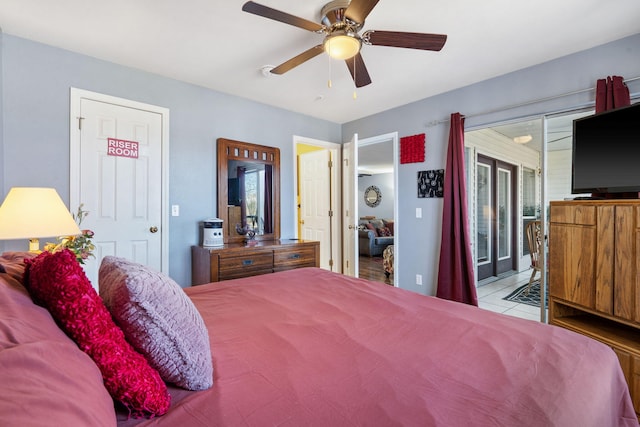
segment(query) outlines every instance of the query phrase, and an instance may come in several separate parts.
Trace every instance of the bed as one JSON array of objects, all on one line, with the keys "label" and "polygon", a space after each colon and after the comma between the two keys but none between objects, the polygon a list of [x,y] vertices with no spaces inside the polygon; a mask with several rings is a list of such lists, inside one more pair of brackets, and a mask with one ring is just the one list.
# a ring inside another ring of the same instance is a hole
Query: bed
[{"label": "bed", "polygon": [[166,414],[152,418],[135,418],[113,401],[100,382],[100,372],[56,325],[47,310],[33,303],[23,284],[22,258],[14,253],[0,259],[0,324],[0,425],[189,426],[543,426],[638,426],[637,418],[615,353],[603,344],[560,328],[497,314],[472,307],[318,269],[306,268],[197,286],[183,290],[202,317],[208,331],[213,368],[213,386],[203,391],[190,391],[168,384],[172,404]]}]

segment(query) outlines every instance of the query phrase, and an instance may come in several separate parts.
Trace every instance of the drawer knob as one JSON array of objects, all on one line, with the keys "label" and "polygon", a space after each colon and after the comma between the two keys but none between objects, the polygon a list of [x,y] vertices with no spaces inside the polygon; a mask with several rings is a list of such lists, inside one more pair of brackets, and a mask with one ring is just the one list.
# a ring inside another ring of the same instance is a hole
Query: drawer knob
[{"label": "drawer knob", "polygon": [[253,264],[253,260],[249,259],[247,260],[243,260],[242,263],[243,266],[249,266]]},{"label": "drawer knob", "polygon": [[300,255],[298,254],[293,254],[289,256],[289,259],[299,259],[300,257]]}]

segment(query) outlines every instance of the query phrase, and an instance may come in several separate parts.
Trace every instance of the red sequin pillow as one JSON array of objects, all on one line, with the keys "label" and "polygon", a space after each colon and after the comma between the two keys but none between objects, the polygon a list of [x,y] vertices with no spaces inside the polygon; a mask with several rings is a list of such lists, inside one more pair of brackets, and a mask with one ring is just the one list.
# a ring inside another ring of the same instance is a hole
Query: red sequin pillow
[{"label": "red sequin pillow", "polygon": [[123,332],[115,325],[108,311],[71,251],[65,250],[55,253],[44,252],[34,259],[26,260],[27,268],[24,281],[35,303],[47,308],[61,328],[76,342],[78,346],[92,358],[102,373],[105,386],[112,397],[126,406],[133,416],[152,416],[165,414],[170,406],[170,396],[164,383],[156,370],[151,367],[143,356],[134,350],[125,340]]},{"label": "red sequin pillow", "polygon": [[378,235],[381,237],[389,237],[393,236],[393,235],[389,229],[388,227],[382,227],[377,229]]}]

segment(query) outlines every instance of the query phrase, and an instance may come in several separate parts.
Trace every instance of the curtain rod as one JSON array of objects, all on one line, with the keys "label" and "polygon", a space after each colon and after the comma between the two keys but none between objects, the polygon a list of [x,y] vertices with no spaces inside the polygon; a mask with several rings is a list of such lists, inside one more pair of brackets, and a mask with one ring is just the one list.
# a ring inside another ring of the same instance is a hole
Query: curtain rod
[{"label": "curtain rod", "polygon": [[[469,115],[461,115],[466,118],[482,116],[499,112],[509,110],[553,100],[596,90],[595,86],[590,88],[584,89],[553,96],[533,100],[517,104],[515,104],[478,113]],[[445,119],[435,120],[427,123],[426,127],[430,127],[449,122],[450,118]],[[629,83],[640,79],[640,76],[628,79],[624,79],[624,83]]]}]

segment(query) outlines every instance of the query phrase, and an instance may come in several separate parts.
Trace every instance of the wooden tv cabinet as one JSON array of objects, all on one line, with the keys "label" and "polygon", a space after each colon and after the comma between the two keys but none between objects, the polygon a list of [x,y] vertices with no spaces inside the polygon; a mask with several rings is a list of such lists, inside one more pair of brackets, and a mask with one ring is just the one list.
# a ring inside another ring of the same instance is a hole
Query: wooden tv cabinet
[{"label": "wooden tv cabinet", "polygon": [[320,255],[319,242],[315,241],[291,240],[266,240],[258,242],[255,246],[248,246],[243,243],[231,243],[216,247],[192,246],[192,285],[198,285],[230,279],[240,278],[304,267],[320,267]]},{"label": "wooden tv cabinet", "polygon": [[617,355],[628,384],[636,413],[640,415],[640,267],[639,251],[640,239],[640,200],[598,200],[550,202],[549,252],[549,319],[550,323],[588,336],[609,345]]}]

